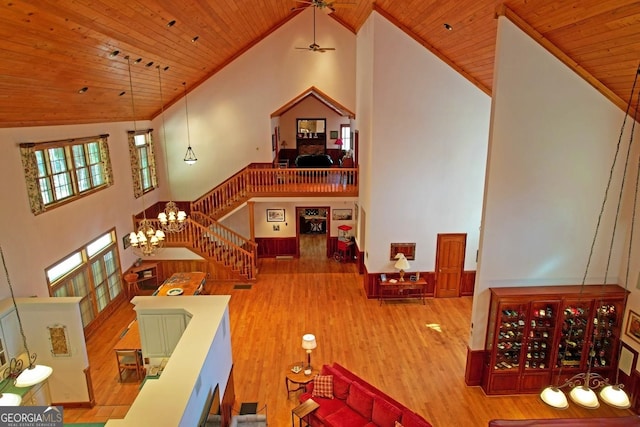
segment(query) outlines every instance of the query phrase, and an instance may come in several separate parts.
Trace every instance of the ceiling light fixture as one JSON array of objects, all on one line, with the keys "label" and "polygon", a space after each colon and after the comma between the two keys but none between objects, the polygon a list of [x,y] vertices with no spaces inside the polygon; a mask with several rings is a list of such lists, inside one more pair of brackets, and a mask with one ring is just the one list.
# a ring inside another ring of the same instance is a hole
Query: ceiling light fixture
[{"label": "ceiling light fixture", "polygon": [[446,23],[443,25],[446,30],[451,31],[453,30],[453,28],[450,24]]},{"label": "ceiling light fixture", "polygon": [[[9,287],[12,303],[17,317],[19,330],[22,338],[25,354],[23,357],[13,358],[9,361],[8,367],[2,372],[2,380],[11,379],[7,384],[12,384],[18,387],[29,387],[40,383],[46,380],[52,374],[53,370],[51,367],[44,365],[36,365],[37,354],[29,351],[25,334],[8,271],[2,247],[0,245],[0,255],[5,274],[6,280]],[[0,395],[0,406],[18,406],[21,402],[21,397],[12,393],[4,393]],[[28,362],[28,366],[24,367],[25,361]]]},{"label": "ceiling light fixture", "polygon": [[199,40],[199,36],[195,36],[191,39],[191,43],[192,42],[194,43]]},{"label": "ceiling light fixture", "polygon": [[184,95],[185,100],[186,122],[187,126],[188,146],[184,159],[184,162],[189,165],[193,165],[197,162],[197,158],[191,146],[190,141],[190,132],[189,121],[188,108],[187,97],[186,82],[183,82],[185,97]]},{"label": "ceiling light fixture", "polygon": [[[623,389],[624,385],[619,382],[619,369],[616,364],[615,384],[611,384],[609,379],[591,371],[594,361],[597,356],[595,343],[601,334],[610,332],[610,328],[617,326],[606,324],[603,311],[612,309],[602,302],[596,307],[596,316],[593,320],[594,325],[592,338],[589,343],[587,358],[587,373],[578,373],[567,380],[561,385],[552,385],[545,388],[540,394],[541,399],[547,404],[558,409],[566,409],[569,405],[562,388],[571,388],[569,395],[572,401],[578,405],[588,409],[597,409],[600,405],[595,390],[600,389],[599,398],[610,406],[620,409],[627,409],[631,406],[629,397]],[[617,144],[616,153],[611,166],[609,176],[595,231],[582,282],[581,294],[584,288],[588,271],[599,230],[600,223],[606,204],[626,123],[634,96],[638,75],[640,71],[639,66],[635,76],[629,101]],[[624,185],[626,178],[635,129],[635,119],[631,131],[618,197],[618,204],[613,223],[613,228],[604,278],[603,286],[607,285],[607,274],[612,255],[616,230],[622,201]],[[625,283],[625,292],[629,282],[629,268],[635,223],[636,210],[640,185],[640,162],[636,175],[635,192],[631,220],[628,248]],[[558,379],[561,379],[565,349],[560,348]],[[576,342],[572,338],[574,334],[573,323],[571,323],[565,343]],[[619,313],[615,313],[620,323],[624,316],[624,307]],[[640,104],[640,98],[637,99],[635,112]],[[621,352],[621,345],[617,351]],[[621,359],[618,354],[617,360]]]},{"label": "ceiling light fixture", "polygon": [[168,162],[167,140],[166,136],[164,112],[164,103],[162,93],[162,83],[160,66],[157,66],[158,71],[159,87],[161,106],[162,129],[165,157],[165,162],[169,200],[166,204],[164,211],[159,213],[158,218],[160,222],[162,229],[166,232],[176,233],[181,231],[185,228],[187,216],[185,211],[179,209],[176,203],[171,200],[171,190],[169,169]]},{"label": "ceiling light fixture", "polygon": [[176,24],[176,20],[172,20],[167,23],[167,27],[169,27],[169,28],[175,25]]},{"label": "ceiling light fixture", "polygon": [[79,94],[83,94],[87,92],[89,88],[88,87],[84,87],[78,90],[78,92]]},{"label": "ceiling light fixture", "polygon": [[[137,231],[131,231],[129,235],[129,239],[134,252],[141,256],[151,256],[155,255],[157,251],[163,247],[165,235],[161,229],[156,230],[151,221],[146,219],[146,210],[144,204],[144,190],[141,196],[143,208],[143,220],[138,223]],[[135,107],[134,99],[130,57],[127,56],[131,98],[134,130],[134,139],[137,133]]]},{"label": "ceiling light fixture", "polygon": [[121,53],[117,50],[113,50],[115,51],[112,51],[109,55],[110,58],[114,58],[115,57],[119,55],[117,54]]}]

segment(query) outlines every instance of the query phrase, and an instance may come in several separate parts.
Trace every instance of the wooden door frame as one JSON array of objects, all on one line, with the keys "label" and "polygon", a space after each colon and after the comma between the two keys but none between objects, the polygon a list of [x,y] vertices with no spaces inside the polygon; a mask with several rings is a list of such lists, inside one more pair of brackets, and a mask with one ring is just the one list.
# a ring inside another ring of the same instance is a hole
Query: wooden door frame
[{"label": "wooden door frame", "polygon": [[331,206],[304,206],[295,206],[296,237],[296,258],[300,258],[300,219],[300,211],[304,209],[326,209],[327,213],[326,226],[326,241],[325,246],[326,256],[330,257],[329,251],[330,245],[330,228]]}]

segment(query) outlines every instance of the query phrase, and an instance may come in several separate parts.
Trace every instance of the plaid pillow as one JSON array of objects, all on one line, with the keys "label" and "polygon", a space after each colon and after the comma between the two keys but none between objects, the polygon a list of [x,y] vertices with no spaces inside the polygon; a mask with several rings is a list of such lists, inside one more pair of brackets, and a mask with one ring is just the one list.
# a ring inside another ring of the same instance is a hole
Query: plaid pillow
[{"label": "plaid pillow", "polygon": [[314,397],[321,397],[333,399],[333,375],[321,375],[317,374],[314,380],[314,385],[312,395]]}]

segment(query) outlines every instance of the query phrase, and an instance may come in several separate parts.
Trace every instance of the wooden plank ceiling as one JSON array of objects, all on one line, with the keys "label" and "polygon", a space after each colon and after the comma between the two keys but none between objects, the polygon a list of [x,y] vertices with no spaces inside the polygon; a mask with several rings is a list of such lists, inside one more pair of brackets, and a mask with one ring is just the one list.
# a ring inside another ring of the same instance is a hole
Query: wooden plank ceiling
[{"label": "wooden plank ceiling", "polygon": [[[162,76],[164,105],[169,105],[183,96],[183,81],[189,90],[217,72],[233,59],[299,13],[295,8],[309,6],[308,1],[284,0],[73,0],[42,0],[36,1],[8,0],[0,6],[0,56],[0,127],[11,127],[122,121],[131,119],[131,98],[119,94],[130,91],[126,55],[142,61],[132,67],[136,115],[139,120],[156,116],[161,108],[157,66],[170,68]],[[579,69],[583,69],[624,104],[628,100],[640,56],[640,1],[631,0],[375,0],[338,0],[328,4],[321,0],[310,0],[323,9],[329,5],[335,9],[331,16],[356,34],[374,8],[424,45],[431,48],[487,93],[491,93],[496,32],[495,11],[502,5],[555,46]],[[115,49],[121,53],[114,58],[109,57]],[[83,87],[89,88],[84,94],[77,93]],[[444,29],[447,23],[453,30]]]}]

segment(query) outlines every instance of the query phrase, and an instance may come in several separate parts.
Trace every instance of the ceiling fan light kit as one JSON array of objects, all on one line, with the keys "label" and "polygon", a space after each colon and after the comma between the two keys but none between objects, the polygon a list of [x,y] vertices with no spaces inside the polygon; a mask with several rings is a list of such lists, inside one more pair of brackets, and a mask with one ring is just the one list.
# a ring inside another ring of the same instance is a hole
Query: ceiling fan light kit
[{"label": "ceiling fan light kit", "polygon": [[313,12],[313,43],[306,47],[296,47],[296,49],[303,50],[308,50],[314,52],[318,52],[323,53],[327,51],[334,51],[336,48],[324,48],[316,43],[316,20],[315,13],[318,6],[315,6],[315,1],[311,3],[314,7]]}]

